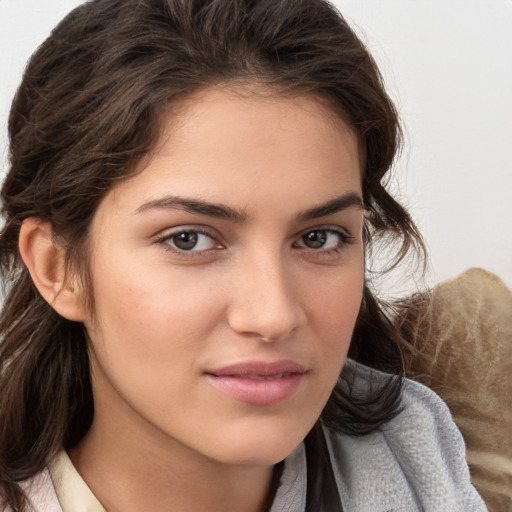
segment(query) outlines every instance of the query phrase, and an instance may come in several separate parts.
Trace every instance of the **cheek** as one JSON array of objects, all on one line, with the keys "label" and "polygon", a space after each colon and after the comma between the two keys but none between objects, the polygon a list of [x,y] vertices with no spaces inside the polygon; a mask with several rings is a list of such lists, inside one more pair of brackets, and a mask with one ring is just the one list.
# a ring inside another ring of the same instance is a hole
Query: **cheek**
[{"label": "cheek", "polygon": [[221,311],[219,292],[208,279],[195,278],[191,279],[190,272],[172,272],[164,265],[142,266],[136,271],[130,271],[129,264],[125,262],[117,266],[111,265],[99,270],[94,277],[94,288],[96,316],[89,329],[91,339],[95,345],[101,345],[101,351],[115,359],[118,365],[124,364],[131,359],[141,364],[145,362],[159,363],[171,357],[178,358],[181,350],[188,354],[201,346],[217,322]]},{"label": "cheek", "polygon": [[364,270],[363,265],[355,265],[345,271],[335,273],[329,278],[324,280],[321,287],[303,295],[308,297],[309,318],[326,334],[324,339],[333,340],[346,339],[347,335],[351,335],[360,309],[364,284]]},{"label": "cheek", "polygon": [[93,367],[95,376],[95,401],[105,401],[112,389],[143,416],[167,423],[176,411],[183,411],[188,405],[183,401],[185,396],[200,411],[197,395],[193,392],[199,369],[198,364],[211,339],[211,334],[221,315],[220,301],[209,292],[212,287],[208,280],[186,278],[179,272],[170,273],[169,268],[164,266],[146,268],[128,275],[123,267],[110,268],[108,275],[97,272],[95,293],[97,316],[89,335],[94,349]]},{"label": "cheek", "polygon": [[314,292],[307,294],[308,300],[307,304],[310,327],[316,334],[317,346],[319,356],[322,360],[322,366],[332,386],[334,386],[346,358],[353,332],[359,313],[362,299],[364,283],[364,267],[362,263],[351,266],[350,270],[334,273],[330,279],[324,280],[322,287]]}]

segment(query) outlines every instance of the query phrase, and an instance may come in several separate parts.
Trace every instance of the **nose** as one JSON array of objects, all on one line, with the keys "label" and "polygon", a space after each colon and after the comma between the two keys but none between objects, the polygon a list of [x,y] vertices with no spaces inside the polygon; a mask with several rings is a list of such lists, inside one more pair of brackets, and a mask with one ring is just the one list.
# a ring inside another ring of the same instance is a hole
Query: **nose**
[{"label": "nose", "polygon": [[265,255],[244,262],[240,266],[232,285],[233,289],[232,298],[228,311],[228,321],[231,328],[236,332],[245,336],[256,338],[268,342],[274,342],[287,338],[299,327],[305,323],[306,315],[297,292],[296,281],[287,269],[285,264],[279,256]]}]

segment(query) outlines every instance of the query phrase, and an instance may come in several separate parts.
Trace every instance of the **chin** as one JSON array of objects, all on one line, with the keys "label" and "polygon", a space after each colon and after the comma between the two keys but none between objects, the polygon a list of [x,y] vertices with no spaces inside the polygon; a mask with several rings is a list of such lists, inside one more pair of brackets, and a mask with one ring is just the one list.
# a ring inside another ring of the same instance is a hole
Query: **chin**
[{"label": "chin", "polygon": [[295,431],[295,435],[290,434],[291,430],[284,426],[277,432],[266,432],[263,430],[256,432],[248,432],[247,434],[238,436],[223,444],[219,443],[214,456],[217,460],[221,460],[227,464],[235,465],[258,466],[269,466],[274,465],[280,462],[290,455],[294,450],[303,440],[309,429],[304,432]]},{"label": "chin", "polygon": [[300,442],[283,449],[283,446],[277,451],[274,446],[259,446],[258,449],[253,451],[245,450],[235,453],[228,454],[224,453],[222,456],[225,464],[236,466],[272,466],[277,464],[287,458],[293,451]]}]

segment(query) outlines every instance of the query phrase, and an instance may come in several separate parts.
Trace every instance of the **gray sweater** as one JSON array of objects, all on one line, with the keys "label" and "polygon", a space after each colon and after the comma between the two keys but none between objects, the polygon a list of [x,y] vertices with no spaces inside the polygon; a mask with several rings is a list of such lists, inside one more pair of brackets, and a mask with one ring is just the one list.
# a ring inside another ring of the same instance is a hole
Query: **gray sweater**
[{"label": "gray sweater", "polygon": [[[336,480],[345,512],[478,512],[487,510],[483,501],[471,484],[469,472],[466,462],[464,441],[445,404],[434,392],[422,385],[406,379],[402,389],[402,412],[379,431],[362,437],[350,436],[324,428]],[[301,444],[285,461],[285,470],[271,512],[303,512],[305,504],[306,478],[305,448]],[[350,361],[347,363],[356,370],[355,393],[365,393],[371,379],[378,381],[389,376]]]},{"label": "gray sweater", "polygon": [[[465,459],[465,450],[462,436],[452,420],[446,405],[432,391],[417,383],[406,380],[403,387],[402,397],[403,411],[379,431],[360,438],[334,432],[323,426],[336,480],[345,512],[478,512],[487,510],[484,503],[470,482],[469,472]],[[300,444],[285,461],[283,472],[271,512],[304,512],[306,493],[306,459],[304,445]],[[26,482],[25,486],[37,512],[103,512],[102,508],[84,506],[77,510],[62,510],[52,482],[50,472],[46,470]],[[356,371],[355,391],[364,393],[372,379],[380,380],[386,376],[351,361],[347,363]]]}]

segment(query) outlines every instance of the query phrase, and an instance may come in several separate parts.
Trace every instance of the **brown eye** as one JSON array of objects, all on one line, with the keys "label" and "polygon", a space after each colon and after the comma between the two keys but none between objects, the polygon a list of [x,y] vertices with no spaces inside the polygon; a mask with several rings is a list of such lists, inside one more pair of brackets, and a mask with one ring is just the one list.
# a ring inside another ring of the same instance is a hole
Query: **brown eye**
[{"label": "brown eye", "polygon": [[302,236],[302,240],[305,246],[309,248],[315,249],[322,248],[325,244],[328,238],[328,234],[326,230],[315,230],[309,232]]},{"label": "brown eye", "polygon": [[175,247],[181,250],[185,250],[186,251],[194,249],[198,242],[198,233],[194,232],[183,232],[172,236],[171,239]]},{"label": "brown eye", "polygon": [[203,252],[222,248],[210,234],[199,230],[185,229],[186,230],[176,231],[168,234],[156,241],[163,245],[168,250],[178,253],[185,254],[183,253],[198,254]]},{"label": "brown eye", "polygon": [[300,248],[318,251],[316,252],[326,254],[330,251],[341,251],[345,246],[354,242],[354,238],[346,231],[341,228],[337,227],[335,228],[323,228],[311,229],[300,236],[295,245]]}]

